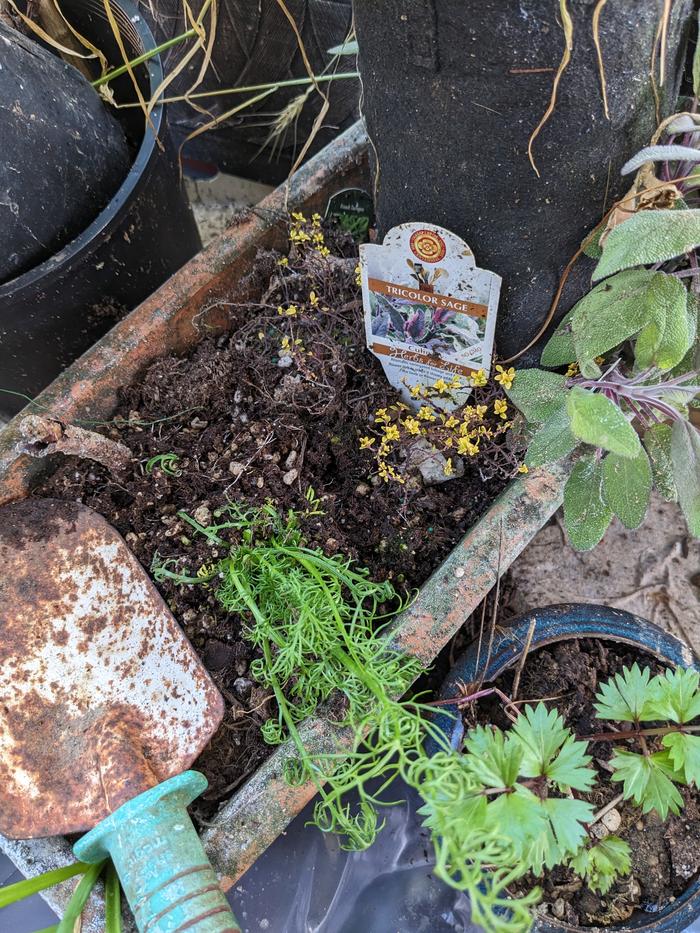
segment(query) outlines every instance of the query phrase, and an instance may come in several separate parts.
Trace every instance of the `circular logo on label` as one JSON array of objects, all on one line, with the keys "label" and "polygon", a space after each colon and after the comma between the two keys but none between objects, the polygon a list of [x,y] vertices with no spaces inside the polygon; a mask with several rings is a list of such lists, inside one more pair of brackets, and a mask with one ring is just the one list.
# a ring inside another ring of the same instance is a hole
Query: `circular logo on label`
[{"label": "circular logo on label", "polygon": [[446,246],[444,240],[434,231],[424,229],[416,231],[411,235],[410,242],[410,247],[415,256],[422,261],[430,263],[434,263],[443,259],[446,253]]}]

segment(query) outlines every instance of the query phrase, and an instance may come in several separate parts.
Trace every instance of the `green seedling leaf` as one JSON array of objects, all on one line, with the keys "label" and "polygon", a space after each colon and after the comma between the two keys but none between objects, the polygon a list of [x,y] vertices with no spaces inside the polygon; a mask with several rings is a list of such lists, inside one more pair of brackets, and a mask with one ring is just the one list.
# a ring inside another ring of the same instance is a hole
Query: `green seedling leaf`
[{"label": "green seedling leaf", "polygon": [[693,209],[684,211],[666,210],[640,211],[612,230],[607,237],[602,256],[593,274],[593,280],[597,281],[625,269],[662,262],[684,254],[700,245],[700,209]]},{"label": "green seedling leaf", "polygon": [[678,494],[674,479],[673,465],[671,455],[671,447],[672,429],[670,425],[664,424],[656,424],[647,430],[643,437],[643,444],[649,456],[650,460],[654,484],[659,493],[666,501],[677,502]]},{"label": "green seedling leaf", "polygon": [[640,332],[634,347],[636,365],[640,370],[655,367],[661,370],[671,369],[682,361],[694,341],[694,331],[690,331],[687,304],[688,293],[681,281],[674,277],[658,273],[661,279],[655,278],[655,282],[650,289],[649,304],[652,313],[649,321]]},{"label": "green seedling leaf", "polygon": [[564,496],[564,518],[570,542],[575,549],[584,551],[592,548],[599,542],[610,523],[613,513],[604,498],[602,464],[592,454],[580,459],[574,467],[565,487]]},{"label": "green seedling leaf", "polygon": [[682,775],[685,784],[700,786],[700,736],[677,732],[665,735],[662,740],[662,744],[668,750],[669,758],[676,772]]},{"label": "green seedling leaf", "polygon": [[627,528],[634,529],[641,525],[649,504],[652,486],[652,472],[648,457],[643,447],[635,458],[623,457],[617,454],[610,454],[603,460],[604,493],[607,503]]},{"label": "green seedling leaf", "polygon": [[520,745],[502,732],[479,726],[470,732],[467,739],[465,761],[469,769],[484,786],[494,788],[515,786],[523,756],[523,751]]},{"label": "green seedling leaf", "polygon": [[554,710],[549,710],[540,701],[535,708],[528,704],[518,717],[509,734],[515,737],[520,743],[523,753],[520,773],[526,777],[537,777],[545,774],[570,732],[564,725],[562,717]]},{"label": "green seedling leaf", "polygon": [[67,905],[63,916],[57,928],[57,933],[74,933],[75,926],[90,895],[105,865],[104,861],[88,867]]},{"label": "green seedling leaf", "polygon": [[591,756],[587,754],[587,743],[577,740],[571,734],[563,744],[558,754],[547,768],[546,773],[547,777],[558,785],[563,792],[569,788],[581,790],[589,790],[596,780],[594,771],[590,768]]},{"label": "green seedling leaf", "polygon": [[571,324],[572,328],[576,358],[581,361],[593,359],[616,347],[639,332],[648,323],[657,307],[660,315],[669,302],[669,293],[676,295],[678,287],[685,294],[684,285],[673,277],[643,269],[623,271],[596,286],[574,306]]},{"label": "green seedling leaf", "polygon": [[631,869],[631,851],[628,843],[616,836],[610,835],[589,848],[583,849],[571,860],[570,865],[573,870],[582,877],[593,891],[604,894],[609,890],[616,879],[621,876],[628,875]]},{"label": "green seedling leaf", "polygon": [[672,430],[671,453],[675,485],[678,491],[678,498],[691,534],[696,537],[700,537],[700,433],[690,422],[680,420],[674,422]]},{"label": "green seedling leaf", "polygon": [[539,804],[539,798],[523,785],[517,785],[513,793],[502,794],[488,804],[486,819],[488,825],[507,829],[507,834],[520,858],[525,858],[548,831],[548,821],[546,812]]},{"label": "green seedling leaf", "polygon": [[543,350],[540,361],[543,366],[557,367],[570,364],[576,360],[576,352],[572,327],[572,322],[575,306],[565,315]]},{"label": "green seedling leaf", "polygon": [[[594,813],[594,807],[588,802],[566,797],[567,798],[548,798],[542,802],[546,811],[560,851],[560,856],[554,864],[561,862],[565,857],[577,852],[588,836],[587,831],[584,825],[592,820]],[[552,868],[553,864],[547,864],[547,868]]]},{"label": "green seedling leaf", "polygon": [[667,669],[664,675],[657,676],[651,682],[648,701],[644,708],[644,717],[645,721],[663,720],[681,724],[688,724],[700,715],[700,675],[695,670],[678,668],[674,670]]},{"label": "green seedling leaf", "polygon": [[105,883],[105,933],[122,933],[121,912],[121,896],[119,879],[114,865],[110,862],[106,870]]},{"label": "green seedling leaf", "polygon": [[580,443],[570,430],[570,420],[566,406],[563,402],[559,407],[537,431],[530,442],[524,463],[529,467],[537,467],[563,459],[569,455]]},{"label": "green seedling leaf", "polygon": [[528,422],[544,422],[561,407],[562,402],[566,397],[566,377],[539,369],[526,369],[518,371],[515,379],[510,389],[506,390],[508,396],[512,403],[522,412]]},{"label": "green seedling leaf", "polygon": [[29,897],[41,891],[67,880],[76,875],[85,873],[89,867],[86,863],[79,862],[56,869],[48,871],[40,875],[0,888],[0,909],[6,907],[11,904]]},{"label": "green seedling leaf", "polygon": [[671,779],[676,773],[670,760],[668,751],[658,752],[647,756],[631,752],[624,749],[617,749],[610,762],[613,769],[613,780],[623,782],[623,792],[626,799],[633,799],[634,803],[642,807],[644,814],[654,809],[664,821],[669,811],[677,815],[683,805],[683,800],[677,788]]},{"label": "green seedling leaf", "polygon": [[618,722],[632,722],[637,723],[646,718],[646,712],[645,705],[650,694],[649,684],[651,675],[648,667],[641,668],[635,663],[632,668],[624,667],[621,674],[617,674],[601,686],[596,696],[595,708],[598,718]]},{"label": "green seedling leaf", "polygon": [[581,440],[587,443],[626,457],[635,458],[638,454],[641,446],[637,434],[619,407],[613,402],[602,394],[576,386],[571,389],[567,398],[567,410],[570,416],[572,433]]}]

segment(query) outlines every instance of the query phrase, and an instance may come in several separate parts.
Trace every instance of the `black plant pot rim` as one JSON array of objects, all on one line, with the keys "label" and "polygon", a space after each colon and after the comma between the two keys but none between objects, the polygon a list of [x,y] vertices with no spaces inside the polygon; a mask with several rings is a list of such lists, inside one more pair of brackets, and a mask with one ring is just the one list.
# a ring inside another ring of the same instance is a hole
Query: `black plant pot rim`
[{"label": "black plant pot rim", "polygon": [[[26,288],[30,288],[47,275],[54,274],[64,266],[69,265],[77,253],[91,253],[117,222],[121,207],[129,201],[140,182],[158,142],[159,134],[164,127],[164,106],[159,104],[154,107],[146,124],[144,135],[135,158],[128,173],[113,197],[87,228],[51,257],[24,273],[0,284],[0,296],[14,295]],[[156,43],[151,31],[135,5],[129,0],[118,0],[118,4],[127,16],[142,42],[144,50],[153,49]],[[163,73],[160,56],[154,56],[142,64],[147,68],[151,95],[155,93],[163,78]],[[84,5],[94,7],[98,12],[104,9],[100,0],[84,0]]]},{"label": "black plant pot rim", "polygon": [[[584,638],[606,639],[638,648],[667,663],[700,671],[700,661],[687,645],[649,621],[623,611],[599,605],[581,604],[559,604],[538,609],[519,617],[495,637],[489,662],[484,672],[476,644],[472,645],[454,664],[440,689],[440,698],[445,699],[455,695],[459,683],[473,683],[480,679],[489,684],[519,660],[525,647],[532,622],[535,624],[529,650],[534,650],[560,641]],[[560,933],[564,930],[571,931],[613,930],[617,933],[628,931],[653,931],[657,933],[682,933],[700,914],[700,878],[698,878],[672,903],[656,914],[642,914],[622,923],[603,928],[575,926],[558,921],[554,918],[536,918],[535,929],[540,933]],[[444,707],[435,717],[434,722],[452,740],[458,740],[459,719],[456,707]],[[486,650],[482,645],[482,658]]]}]

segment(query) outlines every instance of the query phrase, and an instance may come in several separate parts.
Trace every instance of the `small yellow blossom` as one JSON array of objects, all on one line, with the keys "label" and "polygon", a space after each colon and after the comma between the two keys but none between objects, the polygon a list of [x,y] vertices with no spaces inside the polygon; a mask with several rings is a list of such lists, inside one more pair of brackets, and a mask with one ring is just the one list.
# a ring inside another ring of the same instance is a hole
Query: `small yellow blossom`
[{"label": "small yellow blossom", "polygon": [[468,437],[461,437],[458,442],[457,450],[460,455],[464,455],[475,456],[479,451],[478,442],[474,442]]},{"label": "small yellow blossom", "polygon": [[355,280],[357,286],[361,286],[362,282],[361,273],[361,268],[359,264],[354,268]]},{"label": "small yellow blossom", "polygon": [[317,250],[320,255],[325,258],[329,256],[330,254],[330,250],[327,246],[322,246],[317,249]]},{"label": "small yellow blossom", "polygon": [[488,381],[486,374],[484,369],[480,369],[476,372],[470,376],[470,382],[473,387],[481,387],[486,385]]},{"label": "small yellow blossom", "polygon": [[261,341],[265,339],[265,335],[263,331],[258,331],[257,335],[259,340],[261,340]]},{"label": "small yellow blossom", "polygon": [[291,304],[286,309],[280,305],[277,310],[278,315],[282,315],[290,317],[296,316],[298,313],[298,308],[295,304]]},{"label": "small yellow blossom", "polygon": [[417,398],[421,395],[422,391],[422,384],[417,384],[417,385],[410,387],[409,391],[412,398]]},{"label": "small yellow blossom", "polygon": [[444,466],[444,473],[447,477],[453,475],[454,471],[451,458],[448,458]]},{"label": "small yellow blossom", "polygon": [[313,213],[311,218],[312,224],[315,228],[316,227],[320,226],[321,222],[321,215],[317,213]]},{"label": "small yellow blossom", "polygon": [[291,242],[295,243],[299,243],[308,242],[310,238],[309,234],[302,230],[292,228],[289,235]]},{"label": "small yellow blossom", "polygon": [[494,403],[494,412],[498,415],[503,419],[507,419],[507,403],[505,399],[497,399]]},{"label": "small yellow blossom", "polygon": [[500,383],[506,390],[511,388],[516,375],[514,367],[504,369],[500,364],[496,366],[497,375],[494,377],[496,382]]},{"label": "small yellow blossom", "polygon": [[372,447],[376,440],[376,437],[364,436],[360,438],[360,449],[367,449]]},{"label": "small yellow blossom", "polygon": [[475,412],[477,418],[482,419],[486,415],[488,408],[486,405],[477,405]]},{"label": "small yellow blossom", "polygon": [[444,423],[446,428],[452,429],[458,426],[459,422],[457,418],[452,415],[446,419]]},{"label": "small yellow blossom", "polygon": [[390,424],[391,419],[387,412],[387,408],[381,408],[383,409],[378,409],[375,415],[375,422]]},{"label": "small yellow blossom", "polygon": [[306,222],[306,218],[304,214],[300,212],[292,212],[291,216],[293,220],[298,223],[302,223]]},{"label": "small yellow blossom", "polygon": [[410,417],[404,420],[403,425],[408,433],[411,435],[417,435],[421,433],[420,423],[414,418]]},{"label": "small yellow blossom", "polygon": [[569,365],[566,373],[566,377],[571,378],[579,375],[580,369],[579,371],[579,366],[577,362],[574,362]]},{"label": "small yellow blossom", "polygon": [[384,436],[386,441],[399,440],[400,436],[399,430],[397,426],[393,424],[385,426],[384,432]]},{"label": "small yellow blossom", "polygon": [[457,389],[461,388],[461,381],[459,377],[455,375],[451,381],[449,385],[449,389]]},{"label": "small yellow blossom", "polygon": [[432,422],[436,421],[436,416],[432,409],[428,406],[422,406],[418,412],[417,416],[419,420],[428,421]]},{"label": "small yellow blossom", "polygon": [[440,378],[433,384],[433,388],[440,393],[445,393],[449,391],[449,386],[447,382]]},{"label": "small yellow blossom", "polygon": [[281,258],[277,261],[277,265],[285,267],[289,265],[289,261],[287,256]]},{"label": "small yellow blossom", "polygon": [[312,308],[316,308],[319,303],[319,299],[315,292],[316,291],[311,290],[309,294],[309,300]]},{"label": "small yellow blossom", "polygon": [[527,466],[523,463],[518,467],[517,472],[522,474],[526,474],[530,472]]}]

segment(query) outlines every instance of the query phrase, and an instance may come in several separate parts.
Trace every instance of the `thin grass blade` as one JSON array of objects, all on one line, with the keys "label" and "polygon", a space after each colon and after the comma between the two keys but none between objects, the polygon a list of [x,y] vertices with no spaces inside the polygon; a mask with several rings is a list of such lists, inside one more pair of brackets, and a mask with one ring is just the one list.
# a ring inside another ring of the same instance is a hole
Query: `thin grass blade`
[{"label": "thin grass blade", "polygon": [[90,865],[75,890],[65,910],[64,915],[57,928],[55,933],[74,933],[75,926],[105,864],[105,860],[94,865]]},{"label": "thin grass blade", "polygon": [[11,885],[0,888],[0,909],[18,901],[31,896],[47,888],[51,887],[79,874],[85,873],[89,866],[84,863],[77,862],[66,866],[46,872],[33,878],[26,879]]}]

